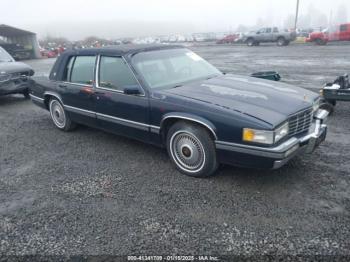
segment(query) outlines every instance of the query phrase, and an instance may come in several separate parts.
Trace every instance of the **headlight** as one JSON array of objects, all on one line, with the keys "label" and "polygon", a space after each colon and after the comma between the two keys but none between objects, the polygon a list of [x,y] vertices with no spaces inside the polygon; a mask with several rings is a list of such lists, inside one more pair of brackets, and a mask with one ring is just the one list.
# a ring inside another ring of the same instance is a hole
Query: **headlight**
[{"label": "headlight", "polygon": [[10,80],[11,79],[11,75],[9,74],[0,74],[0,82],[5,82]]},{"label": "headlight", "polygon": [[273,144],[274,142],[274,133],[273,131],[259,130],[244,128],[243,131],[243,141],[260,143],[267,144]]},{"label": "headlight", "polygon": [[284,124],[280,127],[275,130],[275,142],[277,142],[285,136],[288,135],[289,131],[289,124],[288,122]]},{"label": "headlight", "polygon": [[281,126],[274,131],[260,130],[245,128],[243,130],[243,141],[250,142],[260,143],[265,144],[273,144],[277,142],[287,135],[288,135],[289,131],[289,125],[287,121],[286,123]]}]

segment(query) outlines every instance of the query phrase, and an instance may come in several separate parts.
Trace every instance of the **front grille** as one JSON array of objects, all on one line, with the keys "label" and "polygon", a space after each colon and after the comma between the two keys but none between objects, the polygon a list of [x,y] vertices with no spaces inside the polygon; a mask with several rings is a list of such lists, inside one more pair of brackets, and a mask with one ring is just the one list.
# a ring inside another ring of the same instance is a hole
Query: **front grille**
[{"label": "front grille", "polygon": [[312,108],[308,108],[310,109],[304,110],[294,115],[289,118],[289,136],[294,136],[294,135],[308,131],[311,125],[312,119]]}]

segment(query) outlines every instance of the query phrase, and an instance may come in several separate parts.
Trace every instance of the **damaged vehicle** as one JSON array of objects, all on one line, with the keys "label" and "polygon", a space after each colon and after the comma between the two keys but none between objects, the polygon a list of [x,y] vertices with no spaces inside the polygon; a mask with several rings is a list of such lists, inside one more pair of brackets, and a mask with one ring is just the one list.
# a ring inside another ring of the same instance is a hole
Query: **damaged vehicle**
[{"label": "damaged vehicle", "polygon": [[34,76],[34,70],[29,66],[21,62],[16,62],[4,49],[0,47],[0,95],[19,94],[23,94],[27,98],[29,98],[29,87],[32,83],[30,76]]},{"label": "damaged vehicle", "polygon": [[187,175],[197,177],[206,177],[214,174],[220,163],[253,168],[278,169],[294,157],[305,152],[311,153],[326,138],[327,128],[324,122],[327,116],[327,111],[319,109],[319,95],[315,93],[301,88],[263,79],[228,74],[224,74],[195,53],[181,46],[161,45],[121,45],[121,46],[79,50],[65,52],[56,61],[48,78],[36,78],[30,93],[32,101],[37,105],[49,111],[54,124],[59,130],[70,131],[78,124],[88,125],[121,135],[166,148],[170,158],[177,169]]}]

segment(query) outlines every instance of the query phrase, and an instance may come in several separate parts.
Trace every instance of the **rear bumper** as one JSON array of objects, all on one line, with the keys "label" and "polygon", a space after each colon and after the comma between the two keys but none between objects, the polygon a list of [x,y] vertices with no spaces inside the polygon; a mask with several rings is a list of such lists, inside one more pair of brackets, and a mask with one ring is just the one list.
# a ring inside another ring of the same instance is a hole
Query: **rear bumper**
[{"label": "rear bumper", "polygon": [[328,114],[325,110],[318,118],[316,118],[308,134],[302,137],[293,137],[278,146],[269,148],[224,142],[220,141],[216,141],[216,147],[220,162],[247,167],[260,168],[267,168],[278,169],[287,163],[297,155],[304,153],[311,153],[325,140],[327,132],[327,127],[324,122]]}]

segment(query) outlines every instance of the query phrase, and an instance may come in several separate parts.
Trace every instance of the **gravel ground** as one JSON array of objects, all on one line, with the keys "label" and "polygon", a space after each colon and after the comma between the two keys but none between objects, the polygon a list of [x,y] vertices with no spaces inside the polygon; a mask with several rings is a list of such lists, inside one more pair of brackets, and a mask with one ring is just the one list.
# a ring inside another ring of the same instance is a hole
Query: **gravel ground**
[{"label": "gravel ground", "polygon": [[[207,179],[195,179],[179,174],[172,166],[164,150],[86,127],[79,127],[75,132],[65,133],[55,128],[47,112],[34,106],[31,102],[19,96],[0,97],[0,255],[28,255],[32,254],[49,255],[130,255],[141,254],[154,255],[169,254],[186,255],[190,254],[243,255],[253,256],[258,254],[291,255],[350,255],[350,124],[349,103],[339,103],[334,114],[329,120],[329,134],[325,143],[312,155],[303,157],[277,171],[265,171],[244,169],[226,166],[220,168],[217,176]],[[350,46],[309,46],[293,45],[281,48],[271,45],[257,47],[233,46],[197,46],[191,48],[223,70],[247,75],[255,71],[275,70],[280,72],[284,81],[317,91],[323,83],[350,69]],[[36,69],[38,74],[47,73],[54,59],[27,61]]]}]

